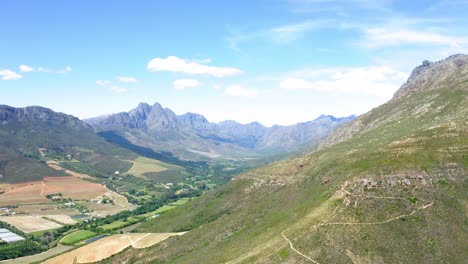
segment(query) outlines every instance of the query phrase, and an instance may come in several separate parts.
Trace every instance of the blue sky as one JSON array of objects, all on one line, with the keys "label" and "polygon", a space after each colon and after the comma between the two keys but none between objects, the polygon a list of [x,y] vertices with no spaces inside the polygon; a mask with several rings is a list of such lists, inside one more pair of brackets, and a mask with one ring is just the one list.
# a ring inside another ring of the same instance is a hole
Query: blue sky
[{"label": "blue sky", "polygon": [[245,123],[259,121],[267,125],[278,124],[284,125],[311,120],[322,114],[341,116],[363,113],[387,101],[407,78],[412,69],[426,59],[439,60],[456,53],[466,53],[468,49],[468,32],[466,13],[468,1],[411,1],[333,0],[185,1],[42,1],[4,0],[0,9],[0,103],[15,106],[40,105],[83,118],[130,110],[140,102],[158,102],[180,114],[191,112],[203,114],[211,121],[231,119]]}]

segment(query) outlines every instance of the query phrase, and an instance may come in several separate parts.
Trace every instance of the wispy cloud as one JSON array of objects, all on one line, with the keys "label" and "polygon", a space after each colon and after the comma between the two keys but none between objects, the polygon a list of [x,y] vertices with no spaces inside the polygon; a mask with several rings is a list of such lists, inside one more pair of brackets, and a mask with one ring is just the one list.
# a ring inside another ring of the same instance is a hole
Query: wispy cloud
[{"label": "wispy cloud", "polygon": [[180,80],[175,80],[173,83],[174,88],[177,90],[184,90],[190,88],[194,88],[200,86],[200,82],[198,80],[190,79],[178,79]]},{"label": "wispy cloud", "polygon": [[395,29],[391,29],[379,27],[373,27],[375,28],[370,28],[365,31],[366,37],[364,41],[364,45],[370,48],[379,48],[389,46],[395,46],[409,44],[424,44],[444,46],[457,47],[468,44],[468,37],[464,36],[452,36],[439,33],[422,30],[416,30],[404,28]]},{"label": "wispy cloud", "polygon": [[126,83],[136,83],[137,81],[138,80],[134,77],[120,76],[116,77],[116,78],[119,82]]},{"label": "wispy cloud", "polygon": [[230,85],[232,86],[228,86],[225,90],[224,93],[229,96],[239,97],[254,98],[258,96],[258,91],[254,89],[246,88],[239,85]]},{"label": "wispy cloud", "polygon": [[322,29],[328,27],[333,27],[335,23],[333,20],[327,19],[318,19],[314,20],[307,20],[302,22],[291,24],[283,25],[278,27],[272,28],[269,32],[272,38],[276,41],[285,43],[293,41],[299,38],[303,34],[309,32],[313,30]]},{"label": "wispy cloud", "polygon": [[13,71],[6,69],[4,70],[0,70],[0,75],[2,80],[17,80],[22,78],[23,77],[19,74]]},{"label": "wispy cloud", "polygon": [[45,73],[53,73],[62,74],[71,72],[72,70],[71,66],[66,66],[65,68],[61,69],[53,69],[42,67],[38,67],[37,69],[31,68],[35,71]]},{"label": "wispy cloud", "polygon": [[150,61],[147,66],[148,70],[153,72],[162,71],[166,71],[178,73],[182,73],[196,75],[208,75],[216,77],[224,77],[236,75],[243,73],[240,69],[228,67],[220,67],[210,66],[202,64],[192,61],[185,60],[174,56],[170,56],[166,58],[155,58]]},{"label": "wispy cloud", "polygon": [[296,74],[291,77],[286,78],[280,82],[280,87],[289,90],[316,90],[326,92],[349,93],[357,93],[370,94],[385,97],[390,97],[406,79],[408,74],[386,66],[371,66],[369,67],[359,67],[340,69],[324,69],[321,74],[315,74],[311,76],[306,74],[309,71],[302,71],[302,74]]}]

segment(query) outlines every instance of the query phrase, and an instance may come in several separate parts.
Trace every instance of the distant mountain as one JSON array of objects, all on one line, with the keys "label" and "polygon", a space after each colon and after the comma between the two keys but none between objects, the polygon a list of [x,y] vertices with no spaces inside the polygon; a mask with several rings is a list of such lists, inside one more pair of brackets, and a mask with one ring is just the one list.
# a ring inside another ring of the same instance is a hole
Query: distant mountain
[{"label": "distant mountain", "polygon": [[16,108],[0,104],[0,182],[16,182],[40,179],[44,176],[63,174],[48,167],[45,163],[45,157],[49,156],[59,160],[72,161],[88,172],[95,174],[109,175],[118,170],[126,171],[132,164],[115,157],[119,156],[124,159],[136,158],[136,154],[110,144],[99,136],[95,134],[91,126],[75,117],[61,113],[55,112],[49,109],[37,106],[22,108]]},{"label": "distant mountain", "polygon": [[209,122],[205,117],[199,114],[189,113],[182,115],[176,115],[172,110],[162,107],[158,102],[151,106],[145,103],[140,103],[136,108],[130,111],[85,120],[105,137],[109,135],[113,137],[119,136],[136,145],[152,148],[156,151],[164,151],[174,153],[178,156],[187,159],[226,158],[249,158],[296,151],[316,143],[336,128],[354,119],[355,116],[336,118],[332,116],[322,116],[312,121],[289,126],[279,126],[267,127],[257,122],[243,124],[233,121],[226,121],[218,123]]},{"label": "distant mountain", "polygon": [[130,249],[101,263],[121,263],[130,260],[135,263],[163,262],[168,263],[465,263],[468,258],[468,231],[467,226],[468,206],[468,55],[455,55],[438,62],[425,62],[414,70],[411,76],[391,100],[337,129],[319,146],[319,151],[276,162],[236,177],[225,185],[138,227],[136,232],[163,232],[188,231],[184,236],[167,240],[164,244],[141,250]]}]

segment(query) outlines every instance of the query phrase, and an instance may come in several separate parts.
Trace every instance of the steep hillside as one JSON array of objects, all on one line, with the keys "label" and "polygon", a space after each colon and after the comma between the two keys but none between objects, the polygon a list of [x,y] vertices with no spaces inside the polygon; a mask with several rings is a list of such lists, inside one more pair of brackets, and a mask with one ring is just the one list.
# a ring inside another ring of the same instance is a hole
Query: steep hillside
[{"label": "steep hillside", "polygon": [[468,257],[468,179],[467,175],[468,157],[468,55],[457,55],[436,63],[425,63],[414,71],[411,77],[388,103],[374,109],[332,135],[319,151],[269,165],[237,177],[222,187],[140,226],[138,231],[190,231],[181,237],[173,238],[151,248],[140,250],[130,249],[110,259],[104,263],[238,263],[464,263]]},{"label": "steep hillside", "polygon": [[221,158],[225,159],[250,158],[297,151],[318,141],[331,133],[335,128],[348,122],[355,118],[354,116],[342,118],[335,118],[331,116],[322,116],[315,120],[290,126],[280,126],[266,127],[257,122],[249,124],[241,124],[234,121],[226,121],[218,123],[211,123],[202,115],[191,113],[178,116],[168,108],[163,108],[160,104],[156,103],[152,106],[142,102],[138,107],[130,111],[87,120],[101,135],[105,136],[112,132],[113,137],[117,135],[136,145],[151,148],[156,151],[173,153],[177,156],[184,159],[206,159]]},{"label": "steep hillside", "polygon": [[94,174],[98,173],[104,175],[113,173],[117,170],[124,171],[130,169],[131,163],[122,161],[121,159],[134,159],[138,155],[110,144],[94,133],[90,126],[77,118],[37,106],[22,108],[16,108],[0,105],[0,182],[17,182],[41,179],[45,176],[51,176],[64,173],[49,168],[45,163],[46,157],[64,161],[65,165],[69,165]]}]

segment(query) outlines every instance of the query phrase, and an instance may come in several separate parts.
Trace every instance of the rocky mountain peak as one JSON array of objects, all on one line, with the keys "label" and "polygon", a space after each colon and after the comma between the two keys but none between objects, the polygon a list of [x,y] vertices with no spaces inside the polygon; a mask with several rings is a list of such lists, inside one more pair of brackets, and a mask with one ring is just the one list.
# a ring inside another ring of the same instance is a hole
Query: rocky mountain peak
[{"label": "rocky mountain peak", "polygon": [[14,120],[20,122],[40,122],[45,123],[51,125],[61,125],[71,127],[81,127],[90,128],[90,126],[77,118],[72,116],[61,113],[57,113],[50,109],[38,106],[31,106],[23,108],[17,108],[5,105],[0,105],[0,122],[7,122]]},{"label": "rocky mountain peak", "polygon": [[408,79],[394,95],[393,98],[396,99],[400,98],[405,95],[416,91],[425,87],[425,86],[433,81],[442,82],[451,74],[460,69],[468,69],[468,55],[461,54],[457,54],[449,57],[443,60],[436,62],[432,62],[428,60],[424,60],[421,65],[416,67],[412,72]]}]

